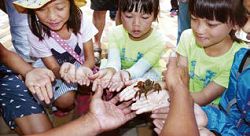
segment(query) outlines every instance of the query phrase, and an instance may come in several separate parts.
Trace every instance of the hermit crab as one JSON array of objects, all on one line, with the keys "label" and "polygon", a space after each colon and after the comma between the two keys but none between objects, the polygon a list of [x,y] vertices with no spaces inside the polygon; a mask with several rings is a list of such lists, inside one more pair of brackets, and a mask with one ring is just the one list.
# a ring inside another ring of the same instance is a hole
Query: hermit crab
[{"label": "hermit crab", "polygon": [[136,93],[134,97],[136,98],[139,94],[139,99],[143,93],[146,98],[147,100],[147,93],[151,91],[151,90],[156,91],[159,93],[160,89],[161,91],[162,89],[159,83],[154,83],[156,82],[149,80],[151,79],[148,79],[144,81],[139,81],[134,87],[138,88],[139,89]]}]

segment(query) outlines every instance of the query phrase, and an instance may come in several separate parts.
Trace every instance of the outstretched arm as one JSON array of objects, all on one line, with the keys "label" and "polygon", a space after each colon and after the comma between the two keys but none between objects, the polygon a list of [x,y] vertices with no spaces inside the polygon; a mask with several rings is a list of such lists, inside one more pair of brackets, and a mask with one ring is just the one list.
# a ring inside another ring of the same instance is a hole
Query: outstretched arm
[{"label": "outstretched arm", "polygon": [[20,74],[24,77],[25,77],[27,73],[33,69],[31,65],[27,63],[19,56],[15,53],[11,51],[10,51],[7,49],[0,43],[0,62],[4,64],[6,66],[12,70],[16,73]]},{"label": "outstretched arm", "polygon": [[105,131],[108,131],[116,128],[124,124],[128,121],[135,117],[135,113],[131,111],[129,107],[132,102],[132,101],[128,102],[125,102],[118,105],[115,104],[117,104],[119,100],[118,96],[115,97],[109,101],[103,101],[101,97],[103,93],[103,89],[98,86],[97,90],[91,102],[90,107],[90,111],[85,115],[63,126],[50,130],[47,132],[41,134],[33,135],[34,136],[67,136],[71,135],[78,136],[83,136],[87,135],[88,136],[92,136],[96,135]]}]

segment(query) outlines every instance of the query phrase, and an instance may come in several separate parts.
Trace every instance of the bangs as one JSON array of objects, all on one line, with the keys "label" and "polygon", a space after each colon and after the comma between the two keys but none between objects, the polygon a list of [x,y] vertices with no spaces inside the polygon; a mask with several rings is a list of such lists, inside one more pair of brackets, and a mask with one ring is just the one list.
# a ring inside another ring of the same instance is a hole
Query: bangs
[{"label": "bangs", "polygon": [[231,0],[190,0],[189,7],[190,14],[196,17],[203,18],[205,18],[209,20],[216,20],[223,23],[227,23],[229,21],[233,23],[235,21],[231,20],[234,18],[232,10],[233,10],[232,4]]},{"label": "bangs", "polygon": [[150,14],[154,13],[156,15],[155,18],[158,14],[159,10],[159,0],[120,0],[119,3],[119,10],[122,12],[133,12],[133,11],[141,13]]}]

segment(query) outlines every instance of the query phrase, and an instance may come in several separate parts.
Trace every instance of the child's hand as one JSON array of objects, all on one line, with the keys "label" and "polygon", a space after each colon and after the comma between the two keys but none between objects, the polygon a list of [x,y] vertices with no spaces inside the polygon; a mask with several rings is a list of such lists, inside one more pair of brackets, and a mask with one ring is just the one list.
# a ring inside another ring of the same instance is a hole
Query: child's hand
[{"label": "child's hand", "polygon": [[165,122],[166,119],[168,115],[169,110],[169,106],[165,106],[167,107],[161,107],[163,108],[156,109],[152,111],[151,118],[153,119],[153,123],[155,126],[154,130],[158,135],[160,134],[162,129],[163,129]]},{"label": "child's hand", "polygon": [[195,103],[194,106],[194,111],[195,117],[197,124],[198,127],[203,127],[207,126],[208,120],[207,116],[206,115],[206,114],[199,105]]},{"label": "child's hand", "polygon": [[146,112],[153,111],[151,110],[157,109],[162,107],[166,107],[169,106],[169,100],[168,102],[169,97],[168,92],[166,90],[163,90],[159,91],[159,93],[156,91],[150,93],[150,91],[147,95],[147,99],[143,94],[139,99],[137,99],[135,103],[133,103],[131,108],[132,110],[136,110],[136,114],[140,114]]},{"label": "child's hand", "polygon": [[211,132],[211,131],[204,127],[199,127],[199,132],[200,136],[215,136],[215,134]]},{"label": "child's hand", "polygon": [[125,82],[129,81],[129,75],[127,71],[125,71],[121,70],[121,71],[116,72],[112,78],[110,82],[108,87],[109,89],[109,91],[114,92],[114,91],[118,92],[125,86]]},{"label": "child's hand", "polygon": [[104,68],[106,69],[102,69],[95,74],[91,76],[89,76],[90,80],[94,80],[93,82],[92,91],[95,91],[96,90],[98,85],[101,85],[102,88],[107,88],[111,79],[115,73],[116,72],[115,69],[111,68]]},{"label": "child's hand", "polygon": [[36,68],[27,73],[25,79],[25,83],[26,85],[33,95],[36,95],[40,101],[44,101],[47,105],[48,104],[52,101],[49,100],[52,99],[53,95],[52,86],[51,82],[54,81],[55,77],[52,71],[49,70],[44,68]]},{"label": "child's hand", "polygon": [[139,81],[143,81],[146,79],[137,79],[133,80],[125,82],[125,85],[129,85],[124,89],[123,90],[120,94],[119,92],[119,95],[120,101],[127,101],[133,99],[135,95],[138,90],[138,88],[134,87]]},{"label": "child's hand", "polygon": [[89,68],[84,66],[80,66],[76,71],[76,78],[77,82],[81,85],[85,85],[88,86],[90,85],[90,81],[89,76],[92,76],[93,74],[92,70]]},{"label": "child's hand", "polygon": [[71,82],[75,83],[76,81],[76,69],[75,65],[67,62],[65,62],[65,64],[64,62],[60,68],[60,72],[59,72],[61,76],[61,78],[63,78],[67,83],[71,83]]},{"label": "child's hand", "polygon": [[[165,121],[168,115],[169,110],[169,106],[165,106],[167,107],[161,107],[163,108],[156,109],[152,111],[151,118],[153,118],[153,124],[154,124],[156,128],[154,130],[157,134],[161,134],[160,133],[165,123]],[[201,134],[208,134],[208,131],[201,129],[200,128],[202,128],[206,126],[208,121],[207,117],[205,113],[201,108],[199,105],[195,104],[194,103],[194,108],[195,120],[196,118],[197,125],[199,128],[199,130]]]}]

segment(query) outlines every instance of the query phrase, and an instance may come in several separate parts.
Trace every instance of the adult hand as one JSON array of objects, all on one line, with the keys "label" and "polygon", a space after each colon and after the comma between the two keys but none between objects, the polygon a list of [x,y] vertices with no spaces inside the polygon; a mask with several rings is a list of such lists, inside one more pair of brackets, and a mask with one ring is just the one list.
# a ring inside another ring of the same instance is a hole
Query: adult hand
[{"label": "adult hand", "polygon": [[76,69],[75,65],[67,62],[65,62],[65,64],[64,62],[60,68],[60,71],[59,72],[61,76],[67,83],[72,83],[70,82],[75,83],[76,81]]},{"label": "adult hand", "polygon": [[108,87],[109,89],[109,91],[114,92],[114,91],[119,92],[124,86],[125,88],[125,82],[129,81],[129,73],[127,71],[121,70],[117,72],[116,72],[112,78],[110,82]]},{"label": "adult hand", "polygon": [[89,114],[95,117],[99,125],[99,128],[101,132],[111,130],[117,128],[122,125],[126,123],[128,121],[132,119],[136,116],[135,112],[132,112],[130,108],[132,101],[124,102],[118,105],[116,105],[118,102],[119,101],[118,96],[116,96],[109,101],[106,101],[102,100],[103,89],[102,89],[99,85],[95,94],[92,99],[90,106],[90,110]]},{"label": "adult hand", "polygon": [[155,126],[154,131],[159,135],[161,132],[164,126],[165,122],[166,119],[169,111],[169,106],[167,106],[165,107],[159,108],[152,111],[151,118],[153,119],[153,123]]},{"label": "adult hand", "polygon": [[[160,134],[161,130],[162,130],[165,123],[165,121],[168,115],[169,110],[169,106],[165,106],[167,107],[163,107],[152,111],[151,118],[153,118],[153,124],[155,125],[155,129],[154,129],[157,134]],[[208,119],[205,112],[203,111],[199,105],[195,104],[194,105],[194,112],[197,125],[199,128],[203,128],[207,125],[208,121]],[[204,134],[207,134],[207,131],[204,130]],[[199,129],[200,131],[201,134],[201,129]]]},{"label": "adult hand", "polygon": [[131,108],[132,110],[136,110],[136,114],[141,114],[147,112],[163,107],[168,107],[169,105],[169,100],[168,102],[169,97],[168,92],[166,90],[162,90],[158,92],[157,91],[153,92],[149,92],[147,95],[147,99],[143,94],[140,98],[137,99],[135,103],[133,103]]},{"label": "adult hand", "polygon": [[97,89],[98,85],[101,85],[102,88],[107,88],[109,84],[111,79],[115,73],[115,69],[111,68],[104,68],[106,69],[102,69],[95,74],[91,76],[89,76],[90,80],[93,80],[92,91],[95,91]]},{"label": "adult hand", "polygon": [[76,71],[76,78],[77,82],[81,85],[85,85],[88,86],[90,85],[90,81],[89,76],[92,76],[93,75],[93,71],[89,68],[84,66],[80,66]]},{"label": "adult hand", "polygon": [[189,80],[188,70],[187,67],[182,66],[178,66],[177,61],[176,53],[172,52],[174,53],[171,53],[171,55],[169,59],[169,64],[168,62],[167,68],[168,70],[163,71],[163,77],[166,84],[166,88],[171,92],[173,90],[175,89],[170,89],[168,88],[173,88],[178,84],[185,84],[183,85],[188,86]]},{"label": "adult hand", "polygon": [[47,105],[48,104],[50,103],[53,96],[52,86],[51,82],[54,81],[55,77],[52,71],[49,70],[45,68],[35,68],[26,74],[25,79],[25,83],[26,85],[33,95],[36,95],[40,101],[44,101]]}]

